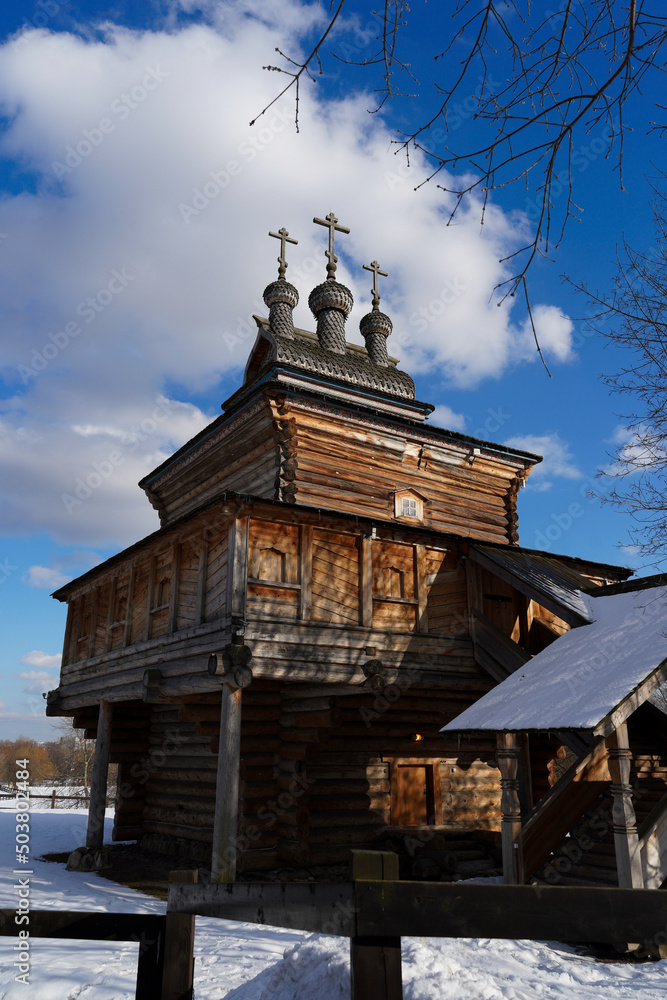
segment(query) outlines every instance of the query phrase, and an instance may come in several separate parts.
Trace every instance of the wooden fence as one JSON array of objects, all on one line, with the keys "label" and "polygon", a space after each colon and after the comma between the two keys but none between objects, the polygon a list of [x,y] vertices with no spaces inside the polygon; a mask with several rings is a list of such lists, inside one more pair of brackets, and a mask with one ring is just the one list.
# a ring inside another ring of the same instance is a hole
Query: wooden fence
[{"label": "wooden fence", "polygon": [[[83,795],[58,795],[55,788],[50,793],[31,793],[28,800],[43,799],[50,800],[52,809],[56,809],[56,801],[75,800],[80,802],[88,808],[90,799],[88,790],[85,790]],[[0,802],[3,800],[14,800],[17,796],[17,792],[8,792],[2,791],[0,794]],[[115,800],[113,793],[106,797],[106,808],[114,804]]]},{"label": "wooden fence", "polygon": [[[606,943],[620,946],[631,941],[667,958],[661,945],[667,938],[667,892],[656,890],[396,881],[396,856],[375,852],[354,852],[353,879],[338,883],[246,883],[196,884],[196,872],[172,873],[166,916],[122,914],[30,912],[30,936],[63,937],[140,942],[136,1000],[192,1000],[194,965],[193,952],[195,915],[229,919],[347,937],[351,940],[351,1000],[402,1000],[401,937],[406,936],[498,938]],[[0,911],[0,934],[17,935],[13,910]]]}]

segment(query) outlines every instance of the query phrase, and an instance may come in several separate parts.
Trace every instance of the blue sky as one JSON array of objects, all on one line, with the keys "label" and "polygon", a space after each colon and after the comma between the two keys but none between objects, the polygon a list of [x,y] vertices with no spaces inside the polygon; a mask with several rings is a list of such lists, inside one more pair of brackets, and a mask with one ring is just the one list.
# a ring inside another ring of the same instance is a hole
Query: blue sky
[{"label": "blue sky", "polygon": [[[325,58],[323,77],[302,88],[300,133],[293,129],[293,98],[288,94],[252,128],[247,124],[276,95],[282,78],[261,68],[276,61],[275,45],[294,53],[307,48],[323,18],[320,8],[294,0],[110,5],[45,0],[4,6],[0,12],[0,241],[2,297],[0,614],[3,627],[0,699],[3,734],[52,738],[40,693],[56,685],[65,609],[48,596],[57,586],[158,527],[156,515],[135,483],[219,413],[220,404],[239,384],[264,286],[275,277],[277,245],[266,233],[285,225],[300,243],[290,251],[288,276],[301,292],[296,322],[312,329],[306,303],[309,291],[324,275],[324,233],[310,221],[333,210],[352,233],[338,240],[339,276],[356,296],[347,336],[360,341],[357,322],[370,305],[370,280],[360,265],[377,258],[390,275],[381,286],[383,308],[395,322],[389,350],[416,379],[419,398],[438,405],[433,423],[545,455],[519,499],[521,544],[642,569],[628,542],[629,520],[586,496],[624,430],[618,414],[632,405],[610,397],[600,378],[624,362],[579,320],[588,307],[562,283],[562,274],[608,289],[617,245],[624,234],[637,246],[650,247],[653,236],[644,175],[657,157],[656,138],[645,134],[646,107],[636,106],[638,125],[626,144],[625,193],[605,152],[604,130],[593,131],[575,143],[575,199],[583,210],[550,261],[537,261],[531,276],[531,295],[551,380],[536,357],[526,316],[518,299],[496,307],[492,288],[510,274],[499,262],[529,232],[534,215],[532,190],[508,188],[493,196],[483,232],[474,200],[446,227],[450,203],[434,182],[413,191],[429,171],[422,157],[413,154],[409,170],[391,142],[397,131],[432,102],[431,60],[440,9],[414,2],[410,60],[423,85],[422,98],[400,100],[371,116],[373,79]],[[373,19],[343,20],[337,43],[363,59],[373,43]],[[451,127],[463,144],[479,128],[464,99]]]}]

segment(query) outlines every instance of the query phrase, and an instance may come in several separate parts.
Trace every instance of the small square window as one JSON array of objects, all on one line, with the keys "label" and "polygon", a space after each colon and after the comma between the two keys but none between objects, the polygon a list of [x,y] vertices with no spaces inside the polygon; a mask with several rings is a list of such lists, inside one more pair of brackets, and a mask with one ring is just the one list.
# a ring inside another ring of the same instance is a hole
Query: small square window
[{"label": "small square window", "polygon": [[394,513],[396,517],[407,518],[418,520],[423,520],[423,500],[419,495],[407,490],[399,490],[394,493]]}]

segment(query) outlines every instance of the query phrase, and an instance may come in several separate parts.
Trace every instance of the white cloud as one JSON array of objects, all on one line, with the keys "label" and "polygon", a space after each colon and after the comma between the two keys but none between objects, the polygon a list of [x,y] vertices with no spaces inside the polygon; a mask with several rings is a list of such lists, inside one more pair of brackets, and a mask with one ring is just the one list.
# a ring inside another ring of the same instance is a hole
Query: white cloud
[{"label": "white cloud", "polygon": [[23,576],[23,581],[32,587],[40,589],[56,590],[73,578],[62,573],[57,569],[36,565],[32,565]]},{"label": "white cloud", "polygon": [[[499,261],[518,245],[516,220],[490,204],[482,236],[475,202],[458,213],[456,226],[445,227],[449,196],[431,185],[412,191],[426,168],[416,153],[409,173],[392,154],[391,134],[379,116],[369,116],[367,94],[320,104],[316,88],[301,88],[301,133],[294,134],[292,98],[284,98],[251,128],[248,123],[277,94],[276,75],[260,71],[278,46],[297,54],[299,31],[323,14],[316,6],[285,0],[269,5],[254,2],[205,8],[218,26],[198,25],[144,33],[111,27],[101,39],[36,31],[0,48],[0,111],[8,122],[0,144],[0,154],[24,163],[36,190],[0,200],[0,230],[7,233],[0,293],[4,311],[4,373],[14,392],[0,411],[0,460],[5,466],[3,514],[7,530],[31,530],[38,525],[66,544],[124,544],[157,527],[157,518],[135,483],[211,418],[177,397],[219,389],[220,402],[235,389],[255,333],[252,312],[266,313],[260,293],[276,274],[277,245],[266,233],[285,224],[300,245],[290,248],[288,277],[300,291],[297,325],[314,328],[306,302],[311,288],[325,277],[324,234],[311,220],[333,208],[352,234],[338,238],[339,278],[351,287],[357,303],[348,323],[348,338],[361,342],[357,323],[370,306],[370,279],[360,266],[376,257],[391,276],[381,284],[382,306],[393,318],[395,333],[388,346],[409,372],[439,371],[445,381],[467,387],[537,357],[525,324],[514,318],[512,299],[499,308],[489,300],[492,287],[510,273]],[[569,358],[571,323],[551,306],[536,304],[535,315],[544,350],[553,362]],[[138,438],[136,432],[168,395],[169,417],[151,433]],[[463,417],[448,410],[447,425],[463,427]]]},{"label": "white cloud", "polygon": [[44,668],[53,669],[59,668],[61,663],[61,654],[48,654],[38,650],[33,650],[21,657],[20,662],[22,665],[33,666],[44,669]]},{"label": "white cloud", "polygon": [[447,405],[441,404],[436,406],[434,410],[428,419],[430,423],[440,427],[455,431],[464,431],[466,422],[465,416],[454,411]]},{"label": "white cloud", "polygon": [[20,679],[28,682],[25,686],[24,691],[31,693],[41,693],[54,683],[54,677],[46,672],[34,671],[23,672],[18,675]]},{"label": "white cloud", "polygon": [[558,433],[542,435],[522,435],[511,437],[504,442],[507,446],[530,452],[544,457],[542,462],[534,466],[527,484],[529,488],[539,492],[545,491],[551,488],[554,479],[578,479],[582,477],[582,473],[576,466],[568,443],[562,440]]}]

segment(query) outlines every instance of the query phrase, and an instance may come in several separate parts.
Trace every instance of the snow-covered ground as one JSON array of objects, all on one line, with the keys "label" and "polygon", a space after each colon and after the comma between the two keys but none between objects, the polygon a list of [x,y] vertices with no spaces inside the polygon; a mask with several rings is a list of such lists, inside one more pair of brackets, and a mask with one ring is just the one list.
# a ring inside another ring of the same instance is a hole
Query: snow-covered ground
[{"label": "snow-covered ground", "polygon": [[[667,1000],[667,961],[644,965],[606,964],[578,955],[566,946],[522,941],[415,939],[403,940],[404,1000]],[[195,1000],[344,1000],[349,997],[349,940],[213,919],[197,918]],[[134,997],[137,945],[36,939],[31,942],[30,986],[14,982],[15,938],[0,938],[0,1000],[130,1000]],[[85,842],[86,811],[30,810],[31,908],[161,913],[166,904],[92,874],[66,872],[64,866],[35,860],[44,852],[68,851]],[[15,814],[5,802],[0,810],[0,908],[16,908]],[[110,838],[111,814],[107,819]]]}]

